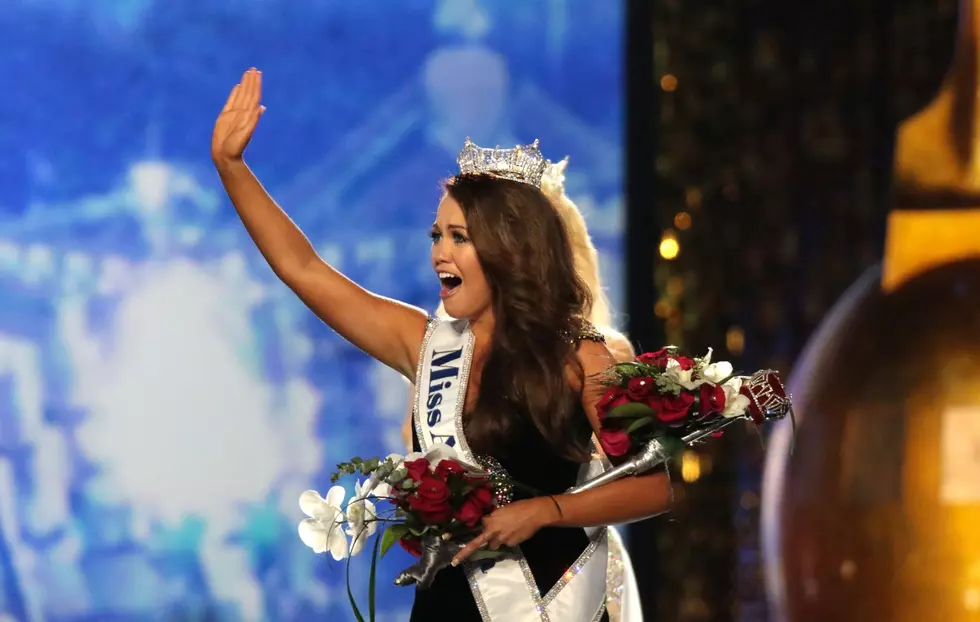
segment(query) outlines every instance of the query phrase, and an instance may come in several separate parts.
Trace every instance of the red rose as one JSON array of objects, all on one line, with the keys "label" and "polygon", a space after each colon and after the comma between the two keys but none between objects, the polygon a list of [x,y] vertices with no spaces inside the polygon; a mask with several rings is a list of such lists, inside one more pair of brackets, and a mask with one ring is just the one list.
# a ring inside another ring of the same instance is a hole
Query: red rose
[{"label": "red rose", "polygon": [[681,356],[672,356],[671,359],[677,362],[681,370],[691,370],[694,366],[694,360],[687,357]]},{"label": "red rose", "polygon": [[654,379],[649,377],[644,376],[642,377],[635,377],[630,379],[627,386],[627,394],[630,399],[636,401],[643,401],[655,393],[656,383]]},{"label": "red rose", "polygon": [[421,539],[413,535],[406,535],[399,539],[399,544],[410,554],[416,557],[421,557],[422,552]]},{"label": "red rose", "polygon": [[434,475],[445,482],[451,474],[460,474],[465,472],[464,468],[460,463],[455,460],[447,459],[442,459],[434,470]]},{"label": "red rose", "polygon": [[456,512],[454,517],[469,527],[473,527],[478,524],[493,506],[492,494],[488,487],[479,487],[474,489],[468,494],[460,508]]},{"label": "red rose", "polygon": [[724,411],[726,403],[726,397],[724,389],[721,386],[705,383],[700,385],[699,406],[699,412],[702,417]]},{"label": "red rose", "polygon": [[687,392],[683,392],[676,396],[661,396],[659,400],[651,400],[650,406],[656,411],[658,419],[665,423],[674,423],[682,421],[687,415],[694,401],[693,395]]},{"label": "red rose", "polygon": [[440,524],[452,517],[452,509],[449,501],[451,494],[449,486],[444,481],[426,473],[422,478],[416,491],[409,499],[409,505],[412,510],[417,513],[423,522],[427,524]]},{"label": "red rose", "polygon": [[600,398],[596,404],[597,413],[600,421],[604,420],[608,412],[619,406],[630,402],[626,391],[619,387],[612,387]]},{"label": "red rose", "polygon": [[624,430],[618,429],[601,428],[599,434],[599,442],[606,454],[612,456],[621,456],[627,453],[631,446],[631,441],[629,436]]},{"label": "red rose", "polygon": [[418,459],[404,462],[404,466],[409,474],[406,476],[414,482],[419,482],[424,475],[428,474],[429,470],[429,461],[423,457]]},{"label": "red rose", "polygon": [[665,368],[669,357],[668,348],[663,348],[655,352],[641,354],[636,359],[638,362],[657,367]]}]

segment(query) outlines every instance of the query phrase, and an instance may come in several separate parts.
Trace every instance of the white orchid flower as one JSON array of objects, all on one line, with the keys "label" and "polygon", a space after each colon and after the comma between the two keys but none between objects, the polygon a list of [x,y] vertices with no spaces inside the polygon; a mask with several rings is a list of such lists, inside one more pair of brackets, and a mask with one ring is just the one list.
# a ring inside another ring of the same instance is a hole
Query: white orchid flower
[{"label": "white orchid flower", "polygon": [[328,492],[326,498],[322,498],[315,490],[308,490],[302,493],[299,500],[300,508],[308,518],[299,523],[298,530],[300,539],[316,553],[323,553],[329,550],[334,559],[339,561],[345,558],[348,552],[346,537],[343,530],[345,516],[341,508],[346,493],[342,486],[334,486]]},{"label": "white orchid flower", "polygon": [[707,366],[711,363],[711,359],[713,354],[713,348],[709,347],[705,356],[700,359],[702,366]]},{"label": "white orchid flower", "polygon": [[708,364],[701,370],[700,375],[705,381],[715,385],[720,384],[731,376],[734,370],[732,364],[726,361],[719,361],[718,363]]},{"label": "white orchid flower", "polygon": [[363,491],[360,482],[356,482],[355,491],[347,506],[347,519],[348,527],[346,532],[352,539],[350,551],[351,557],[359,554],[363,548],[368,537],[374,534],[376,530],[376,520],[377,516],[374,505]]},{"label": "white orchid flower", "polygon": [[454,460],[462,462],[454,447],[441,443],[437,443],[425,452],[424,456],[430,463],[430,469],[434,470],[443,460]]},{"label": "white orchid flower", "polygon": [[665,375],[679,385],[688,390],[692,390],[698,387],[703,381],[699,379],[692,379],[694,368],[685,370],[681,368],[680,364],[674,359],[669,359],[665,371]]},{"label": "white orchid flower", "polygon": [[392,495],[392,486],[387,482],[382,481],[374,484],[371,490],[369,491],[371,496],[380,499],[390,498]]},{"label": "white orchid flower", "polygon": [[743,415],[748,408],[750,403],[749,399],[740,393],[742,383],[742,379],[738,377],[734,377],[721,385],[725,393],[726,401],[722,416],[729,418],[736,417]]},{"label": "white orchid flower", "polygon": [[425,452],[413,452],[405,456],[403,462],[408,462],[423,458],[429,461],[430,465],[430,470],[435,468],[443,459],[452,459],[459,460],[459,456],[454,448],[443,443],[436,443]]}]

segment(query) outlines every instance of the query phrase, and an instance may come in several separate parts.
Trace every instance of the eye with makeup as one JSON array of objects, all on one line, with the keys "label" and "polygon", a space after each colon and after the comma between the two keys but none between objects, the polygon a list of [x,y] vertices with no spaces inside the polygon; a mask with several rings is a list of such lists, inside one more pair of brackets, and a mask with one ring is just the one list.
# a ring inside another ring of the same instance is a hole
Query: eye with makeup
[{"label": "eye with makeup", "polygon": [[[454,229],[451,233],[454,243],[459,244],[467,243],[470,240],[460,231]],[[443,235],[439,230],[433,229],[430,233],[430,237],[433,243],[437,243],[442,240]]]}]

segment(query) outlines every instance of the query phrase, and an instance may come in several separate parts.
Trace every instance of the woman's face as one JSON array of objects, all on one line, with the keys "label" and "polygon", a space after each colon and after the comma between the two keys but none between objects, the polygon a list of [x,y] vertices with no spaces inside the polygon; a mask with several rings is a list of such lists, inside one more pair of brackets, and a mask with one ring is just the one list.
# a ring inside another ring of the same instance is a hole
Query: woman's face
[{"label": "woman's face", "polygon": [[470,239],[462,210],[456,201],[447,194],[439,204],[436,221],[432,229],[432,263],[441,283],[440,295],[447,314],[455,318],[476,319],[490,308],[492,300],[491,291],[479,262],[476,250]]}]

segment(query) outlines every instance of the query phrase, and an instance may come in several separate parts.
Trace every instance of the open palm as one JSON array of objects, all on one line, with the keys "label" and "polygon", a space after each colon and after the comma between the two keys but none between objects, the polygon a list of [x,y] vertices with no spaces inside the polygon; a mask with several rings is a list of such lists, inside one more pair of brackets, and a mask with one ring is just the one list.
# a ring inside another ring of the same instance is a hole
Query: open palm
[{"label": "open palm", "polygon": [[240,82],[233,88],[223,109],[216,120],[212,138],[212,157],[216,160],[226,160],[240,158],[251,138],[253,132],[264,109],[260,104],[261,96],[261,73],[253,67],[244,73]]}]

